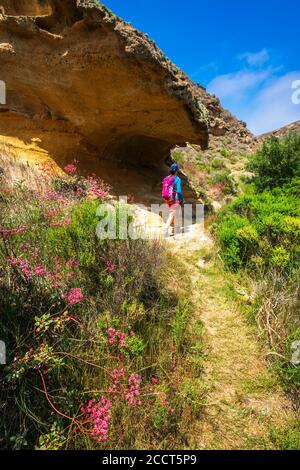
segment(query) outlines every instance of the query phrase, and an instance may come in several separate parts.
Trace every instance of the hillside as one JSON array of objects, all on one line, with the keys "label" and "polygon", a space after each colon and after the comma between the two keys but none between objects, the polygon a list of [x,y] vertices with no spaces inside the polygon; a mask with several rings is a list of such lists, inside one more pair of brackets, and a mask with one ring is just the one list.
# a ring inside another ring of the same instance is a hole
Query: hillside
[{"label": "hillside", "polygon": [[285,137],[288,133],[293,132],[300,133],[300,121],[295,122],[281,128],[265,134],[259,136],[259,140],[264,140],[272,136],[280,138]]}]

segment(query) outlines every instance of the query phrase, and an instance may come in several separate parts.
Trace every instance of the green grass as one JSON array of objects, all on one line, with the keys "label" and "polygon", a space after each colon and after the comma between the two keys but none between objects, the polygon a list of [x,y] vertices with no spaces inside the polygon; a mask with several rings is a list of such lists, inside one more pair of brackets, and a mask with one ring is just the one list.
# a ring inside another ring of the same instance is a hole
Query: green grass
[{"label": "green grass", "polygon": [[270,429],[270,438],[274,445],[276,449],[281,450],[300,450],[300,422],[295,420],[288,425],[288,430],[281,431],[273,428],[272,426]]}]

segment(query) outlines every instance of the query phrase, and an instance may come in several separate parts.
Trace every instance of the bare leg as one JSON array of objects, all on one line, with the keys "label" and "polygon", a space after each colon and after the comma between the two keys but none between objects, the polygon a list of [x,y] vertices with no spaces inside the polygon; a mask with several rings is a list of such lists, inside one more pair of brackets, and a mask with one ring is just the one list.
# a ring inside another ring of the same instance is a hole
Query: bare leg
[{"label": "bare leg", "polygon": [[175,214],[173,210],[172,209],[168,219],[166,223],[166,229],[169,229],[173,224],[174,226],[175,218]]},{"label": "bare leg", "polygon": [[164,229],[164,233],[166,237],[167,236],[169,235],[169,230],[171,226],[174,227],[175,223],[175,218],[176,206],[175,204],[171,206],[170,207],[170,213]]}]

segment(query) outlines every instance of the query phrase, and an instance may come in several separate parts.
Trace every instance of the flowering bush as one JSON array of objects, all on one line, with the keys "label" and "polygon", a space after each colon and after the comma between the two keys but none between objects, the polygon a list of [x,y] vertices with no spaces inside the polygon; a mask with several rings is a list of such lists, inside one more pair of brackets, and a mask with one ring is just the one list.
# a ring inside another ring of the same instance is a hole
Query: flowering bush
[{"label": "flowering bush", "polygon": [[99,443],[106,442],[109,437],[109,428],[111,416],[111,402],[103,396],[102,397],[101,401],[98,402],[94,399],[90,400],[87,406],[82,405],[81,410],[84,416],[84,421],[81,429],[85,433],[91,436],[96,439]]},{"label": "flowering bush", "polygon": [[135,406],[141,405],[141,401],[139,397],[140,393],[140,378],[138,374],[131,374],[129,378],[128,379],[129,390],[126,394],[126,399],[130,405]]},{"label": "flowering bush", "polygon": [[[180,394],[176,395],[179,385],[174,373],[175,338],[170,322],[180,300],[174,292],[170,293],[161,281],[160,270],[167,263],[162,246],[142,241],[101,241],[94,235],[98,219],[96,213],[99,204],[107,194],[108,187],[93,175],[85,180],[69,167],[69,176],[64,178],[50,177],[51,170],[38,191],[20,187],[0,187],[0,338],[7,342],[8,363],[0,380],[0,399],[4,405],[0,427],[0,448],[21,448],[26,447],[50,449],[75,448],[135,448],[143,442],[145,446],[161,441],[162,434],[166,443],[174,443],[177,435],[176,418]],[[164,425],[159,429],[156,424],[157,402],[162,408],[164,414]]]},{"label": "flowering bush", "polygon": [[69,164],[64,167],[64,171],[69,174],[72,175],[74,175],[77,171],[77,166],[73,164]]},{"label": "flowering bush", "polygon": [[84,299],[84,297],[80,288],[72,288],[69,293],[67,297],[70,305],[74,305],[80,302]]},{"label": "flowering bush", "polygon": [[115,328],[112,327],[107,330],[108,340],[108,344],[110,345],[114,345],[125,346],[126,344],[126,335],[124,332],[120,332],[115,329]]},{"label": "flowering bush", "polygon": [[106,264],[106,268],[108,272],[112,273],[116,271],[117,267],[118,266],[114,264],[110,261],[107,261]]}]

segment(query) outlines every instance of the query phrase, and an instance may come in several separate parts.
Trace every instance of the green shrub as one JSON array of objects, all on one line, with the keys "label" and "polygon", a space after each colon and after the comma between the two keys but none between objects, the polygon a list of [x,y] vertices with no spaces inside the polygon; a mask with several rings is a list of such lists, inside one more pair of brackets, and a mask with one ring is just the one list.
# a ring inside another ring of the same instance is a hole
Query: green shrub
[{"label": "green shrub", "polygon": [[250,161],[247,168],[255,174],[254,183],[259,191],[263,191],[266,189],[270,189],[284,185],[291,182],[296,177],[300,177],[300,134],[292,133],[281,140],[277,138],[273,137],[265,141],[254,157]]},{"label": "green shrub", "polygon": [[299,272],[300,250],[300,135],[291,134],[282,140],[272,138],[266,141],[249,163],[249,168],[254,174],[254,184],[247,185],[245,195],[237,198],[220,213],[216,225],[216,232],[221,250],[221,255],[226,265],[233,270],[247,270],[254,285],[255,301],[252,307],[261,336],[265,338],[270,349],[268,359],[282,379],[288,391],[299,392],[300,384],[300,368],[291,363],[292,343],[300,340],[299,315]]},{"label": "green shrub", "polygon": [[291,260],[291,256],[289,252],[282,246],[278,246],[273,249],[270,259],[270,264],[276,267],[281,268],[287,267],[290,264]]},{"label": "green shrub", "polygon": [[259,265],[265,264],[266,269],[270,266],[282,268],[295,266],[299,260],[300,230],[300,208],[299,199],[291,194],[291,188],[289,187],[266,192],[239,197],[223,210],[218,219],[217,235],[221,245],[223,259],[230,268],[237,269],[249,265],[252,269],[256,259]]},{"label": "green shrub", "polygon": [[231,149],[227,147],[225,147],[220,150],[220,153],[224,158],[231,159],[233,155],[233,153]]},{"label": "green shrub", "polygon": [[185,156],[184,155],[181,151],[177,150],[173,150],[172,153],[172,159],[177,163],[180,165],[182,165],[183,164],[185,160]]},{"label": "green shrub", "polygon": [[226,220],[218,226],[218,234],[219,240],[223,249],[222,254],[223,258],[225,262],[229,267],[233,269],[239,269],[242,265],[242,259],[241,246],[238,239],[237,234],[240,230],[245,228],[249,226],[249,222],[247,218],[234,214],[232,214],[231,217],[226,218]]},{"label": "green shrub", "polygon": [[215,169],[221,169],[225,168],[225,164],[223,160],[219,158],[214,158],[211,163],[211,166]]}]

